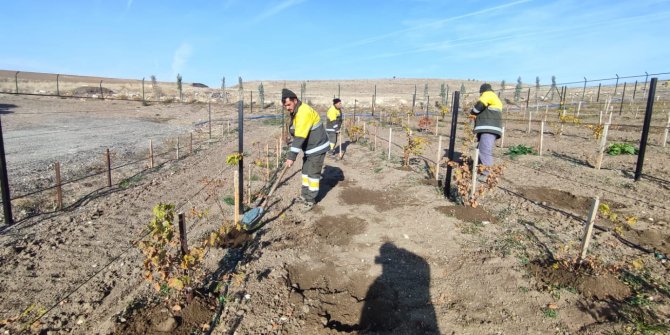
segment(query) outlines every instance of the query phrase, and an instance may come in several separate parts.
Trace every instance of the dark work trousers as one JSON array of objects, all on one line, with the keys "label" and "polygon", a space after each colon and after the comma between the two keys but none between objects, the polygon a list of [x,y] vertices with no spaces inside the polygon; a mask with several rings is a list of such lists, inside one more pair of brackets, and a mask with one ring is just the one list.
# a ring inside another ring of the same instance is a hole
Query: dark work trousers
[{"label": "dark work trousers", "polygon": [[321,175],[326,153],[304,156],[303,155],[302,176],[302,183],[301,196],[308,202],[315,203],[319,192],[319,187]]},{"label": "dark work trousers", "polygon": [[327,130],[327,134],[330,144],[330,150],[333,152],[335,152],[335,147],[337,144],[338,133],[336,131],[332,130]]}]

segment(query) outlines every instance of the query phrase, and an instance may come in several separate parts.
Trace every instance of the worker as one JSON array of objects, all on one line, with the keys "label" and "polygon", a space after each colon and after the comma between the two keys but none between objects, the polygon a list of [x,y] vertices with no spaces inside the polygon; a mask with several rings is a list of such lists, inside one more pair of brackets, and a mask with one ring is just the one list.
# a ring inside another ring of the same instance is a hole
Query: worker
[{"label": "worker", "polygon": [[335,155],[338,136],[340,134],[342,123],[342,112],[341,114],[342,104],[341,99],[335,98],[333,101],[333,105],[328,109],[327,114],[326,130],[330,143],[330,151],[331,155]]},{"label": "worker", "polygon": [[478,178],[480,182],[486,181],[490,167],[494,165],[493,150],[495,145],[495,141],[502,136],[502,111],[503,105],[500,99],[494,92],[490,84],[485,83],[480,86],[480,97],[472,109],[470,114],[475,116],[475,124],[474,131],[479,142],[479,156],[481,163],[484,167],[482,174]]},{"label": "worker", "polygon": [[288,168],[292,166],[297,157],[298,153],[303,152],[302,178],[301,196],[297,197],[294,201],[303,205],[303,211],[310,211],[316,203],[319,190],[319,185],[325,156],[329,149],[329,143],[324,124],[319,115],[313,108],[299,100],[294,92],[287,89],[283,89],[281,99],[283,107],[287,109],[290,113],[291,118],[289,132],[293,138],[289,152],[285,163]]}]

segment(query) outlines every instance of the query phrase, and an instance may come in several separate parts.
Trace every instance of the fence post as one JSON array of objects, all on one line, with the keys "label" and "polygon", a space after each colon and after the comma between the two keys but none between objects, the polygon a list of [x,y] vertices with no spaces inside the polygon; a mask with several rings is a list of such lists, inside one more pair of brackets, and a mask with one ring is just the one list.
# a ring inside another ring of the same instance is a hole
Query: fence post
[{"label": "fence post", "polygon": [[19,93],[18,84],[18,75],[20,72],[21,71],[16,71],[15,76],[15,93],[17,94]]},{"label": "fence post", "polygon": [[59,78],[60,74],[57,74],[56,80],[57,88],[57,96],[60,96],[59,89]]},{"label": "fence post", "polygon": [[440,161],[441,161],[442,153],[442,136],[438,136],[438,147],[436,163],[435,172],[435,177],[436,181],[439,180]]},{"label": "fence post", "polygon": [[12,213],[9,185],[8,177],[7,173],[5,152],[4,145],[4,140],[2,132],[2,128],[1,117],[0,120],[0,187],[2,192],[3,212],[6,225],[11,225],[14,223]]},{"label": "fence post", "polygon": [[655,77],[651,79],[645,115],[642,134],[640,142],[640,146],[635,174],[635,181],[638,181],[641,177],[645,154],[648,136],[651,120],[654,101],[655,92],[657,83],[657,78]]},{"label": "fence post", "polygon": [[100,91],[101,99],[104,99],[104,94],[103,90],[102,85],[103,80],[101,80],[99,86],[100,87]]},{"label": "fence post", "polygon": [[234,224],[237,224],[239,221],[239,215],[240,213],[238,209],[241,207],[240,198],[240,184],[239,172],[238,170],[234,170],[233,182],[234,201]]},{"label": "fence post", "polygon": [[590,242],[595,220],[597,214],[599,203],[599,198],[600,197],[596,196],[593,201],[590,211],[588,219],[586,223],[582,240],[582,244],[581,248],[580,257],[578,263],[579,263],[585,259]]},{"label": "fence post", "polygon": [[540,134],[540,138],[539,151],[539,155],[542,156],[543,154],[543,136],[544,130],[545,120],[543,120],[541,121]]},{"label": "fence post", "polygon": [[61,177],[60,168],[60,164],[57,160],[54,165],[55,170],[56,192],[57,209],[62,211],[62,203],[63,205],[62,198]]},{"label": "fence post", "polygon": [[664,132],[663,138],[662,147],[666,147],[668,136],[668,134],[670,130],[670,113],[668,113],[668,119]]},{"label": "fence post", "polygon": [[585,96],[585,91],[587,82],[587,78],[585,76],[584,78],[584,83],[582,95],[581,101],[583,101]]},{"label": "fence post", "polygon": [[185,215],[183,212],[179,212],[181,213],[178,213],[178,220],[180,239],[181,248],[182,256],[184,256],[188,254],[189,253],[187,239],[187,234],[185,224]]},{"label": "fence post", "polygon": [[391,156],[391,152],[392,134],[392,127],[390,127],[389,130],[389,139],[388,150],[388,154],[387,158],[390,162]]},{"label": "fence post", "polygon": [[153,148],[152,141],[150,138],[149,143],[149,154],[150,164],[150,168],[154,168],[154,161]]},{"label": "fence post", "polygon": [[470,192],[470,199],[471,201],[474,197],[475,193],[477,184],[478,168],[479,152],[478,148],[475,148],[474,151],[472,167],[472,186]]},{"label": "fence post", "polygon": [[[244,126],[243,121],[244,115],[243,100],[243,96],[238,103],[238,153],[240,154],[240,158],[238,164],[238,177],[239,181],[238,185],[239,197],[242,201],[244,194],[244,185],[243,181],[244,175],[244,155],[243,157],[244,149],[243,143],[244,133]],[[244,209],[241,200],[238,208],[234,210],[239,213],[243,213]]]},{"label": "fence post", "polygon": [[211,102],[212,101],[208,102],[208,116],[209,134],[209,139],[210,141],[212,137],[211,124]]},{"label": "fence post", "polygon": [[[453,161],[455,156],[455,151],[454,153],[455,146],[457,127],[457,121],[459,110],[459,101],[460,91],[454,91],[452,101],[452,116],[451,127],[449,137],[450,135],[448,154],[449,163]],[[452,172],[452,168],[451,165],[448,165],[445,180],[444,196],[449,198]]]},{"label": "fence post", "polygon": [[176,149],[176,159],[179,160],[180,158],[180,143],[179,136],[177,136]]},{"label": "fence post", "polygon": [[620,75],[616,74],[616,79],[615,88],[613,96],[616,96],[617,91],[618,87],[619,76]]},{"label": "fence post", "polygon": [[601,89],[602,83],[599,83],[598,89],[597,93],[596,102],[599,102],[599,98]]},{"label": "fence post", "polygon": [[108,187],[111,187],[112,185],[111,170],[111,160],[109,148],[107,148],[106,151],[106,156],[107,174],[107,183]]},{"label": "fence post", "polygon": [[619,115],[622,115],[622,110],[625,96],[626,90],[626,82],[624,82],[624,88],[623,86],[622,96],[621,100],[620,107]]}]

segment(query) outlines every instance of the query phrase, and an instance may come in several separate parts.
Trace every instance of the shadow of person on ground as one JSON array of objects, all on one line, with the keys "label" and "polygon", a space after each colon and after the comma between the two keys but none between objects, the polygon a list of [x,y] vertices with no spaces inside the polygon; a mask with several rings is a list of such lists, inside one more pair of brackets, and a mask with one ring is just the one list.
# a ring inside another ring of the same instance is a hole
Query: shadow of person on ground
[{"label": "shadow of person on ground", "polygon": [[11,104],[0,104],[0,115],[5,114],[9,114],[14,112],[10,111],[18,106],[17,105]]},{"label": "shadow of person on ground", "polygon": [[430,268],[428,263],[421,257],[405,249],[397,247],[393,243],[387,242],[380,247],[380,254],[374,262],[382,265],[382,273],[373,283],[366,294],[365,301],[359,322],[358,329],[363,333],[390,334],[436,334],[440,333],[430,295]]},{"label": "shadow of person on ground", "polygon": [[322,175],[322,178],[320,182],[319,194],[317,196],[317,201],[321,201],[327,194],[331,190],[341,181],[344,181],[344,174],[341,168],[327,165],[324,168]]}]

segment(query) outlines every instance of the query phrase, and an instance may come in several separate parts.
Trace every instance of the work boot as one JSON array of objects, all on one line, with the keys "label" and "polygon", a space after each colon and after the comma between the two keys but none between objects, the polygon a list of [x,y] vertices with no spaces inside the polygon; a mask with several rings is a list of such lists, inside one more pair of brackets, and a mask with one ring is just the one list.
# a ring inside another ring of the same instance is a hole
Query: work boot
[{"label": "work boot", "polygon": [[295,197],[292,202],[295,204],[304,204],[309,202],[302,196],[297,196],[299,197]]},{"label": "work boot", "polygon": [[304,202],[306,203],[302,204],[301,211],[303,212],[307,212],[311,210],[316,204],[313,202]]}]

